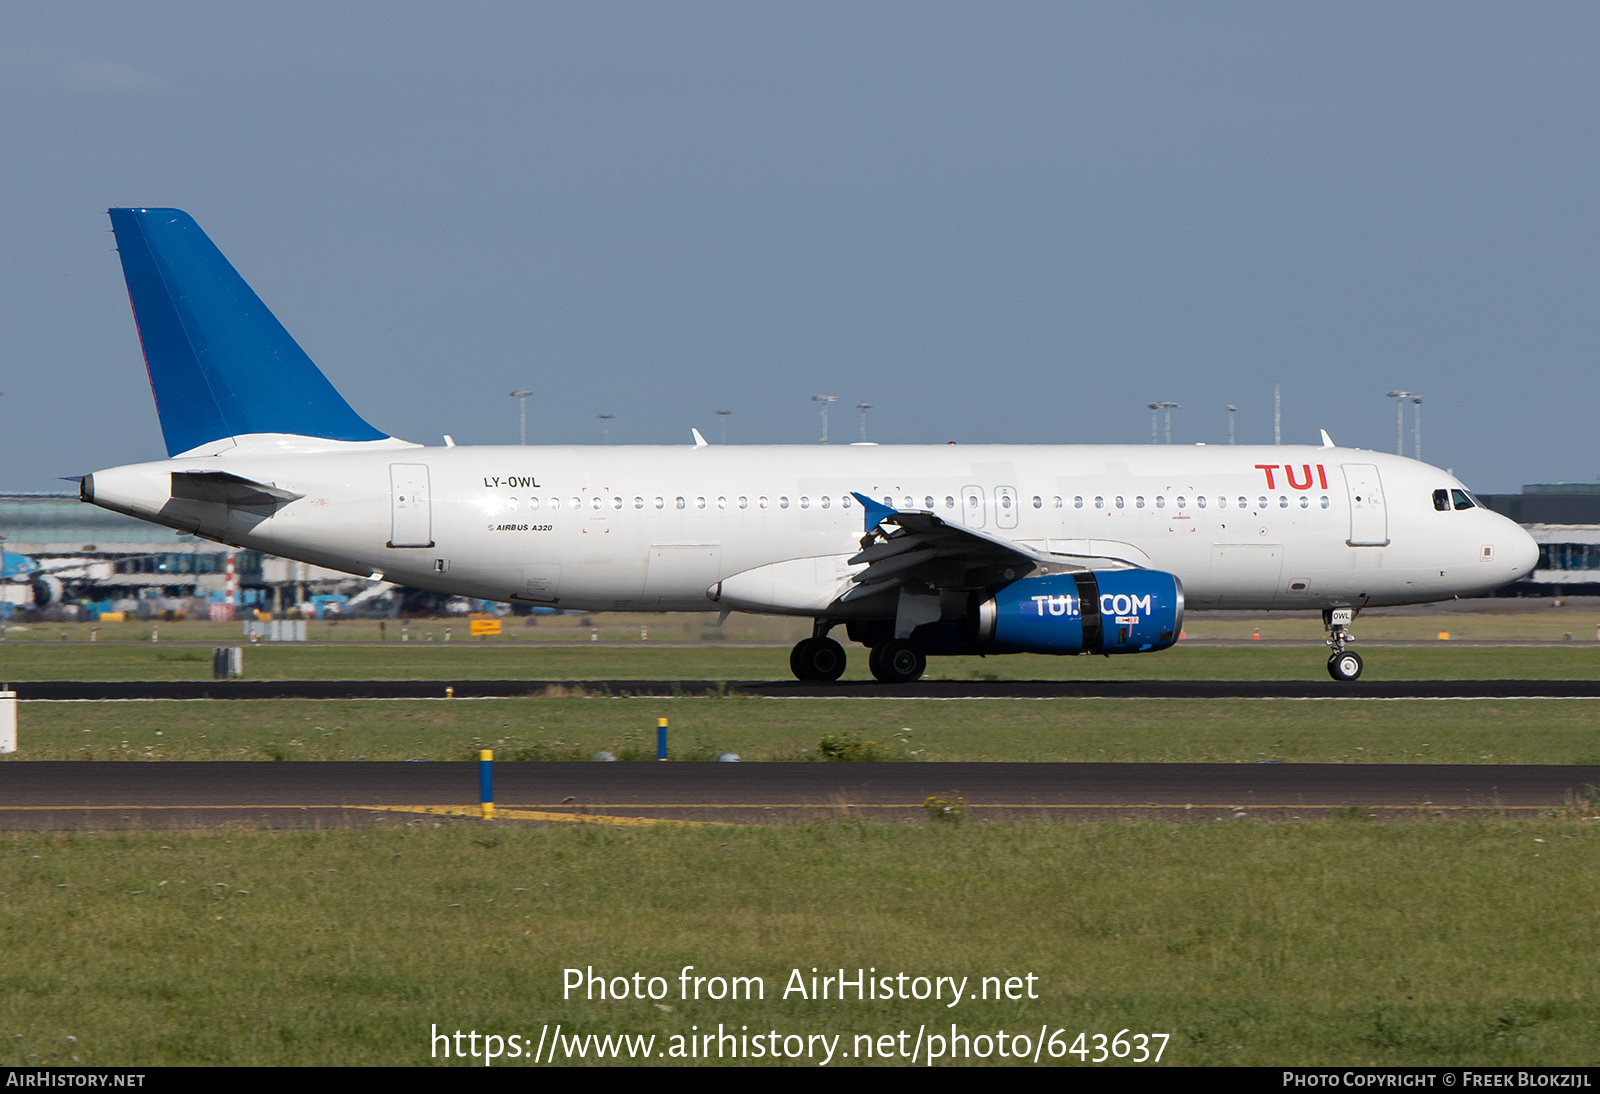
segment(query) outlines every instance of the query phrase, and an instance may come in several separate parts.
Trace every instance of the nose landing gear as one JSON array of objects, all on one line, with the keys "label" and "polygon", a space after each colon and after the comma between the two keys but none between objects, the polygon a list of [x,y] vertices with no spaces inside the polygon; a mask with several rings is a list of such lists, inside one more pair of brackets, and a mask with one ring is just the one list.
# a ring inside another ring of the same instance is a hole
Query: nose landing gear
[{"label": "nose landing gear", "polygon": [[1327,662],[1328,671],[1331,678],[1342,682],[1353,681],[1359,678],[1363,669],[1363,659],[1356,653],[1347,651],[1346,644],[1354,639],[1348,630],[1357,609],[1341,608],[1323,611],[1324,624],[1330,633],[1326,643],[1333,652]]}]

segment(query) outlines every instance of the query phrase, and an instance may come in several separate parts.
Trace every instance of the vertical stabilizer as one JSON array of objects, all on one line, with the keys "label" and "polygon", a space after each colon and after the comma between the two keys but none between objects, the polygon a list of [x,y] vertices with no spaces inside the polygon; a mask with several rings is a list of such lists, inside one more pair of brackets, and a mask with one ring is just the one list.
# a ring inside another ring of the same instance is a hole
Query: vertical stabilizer
[{"label": "vertical stabilizer", "polygon": [[110,209],[110,215],[168,454],[176,455],[224,438],[257,433],[278,433],[344,441],[386,439],[352,409],[189,215],[177,209]]}]

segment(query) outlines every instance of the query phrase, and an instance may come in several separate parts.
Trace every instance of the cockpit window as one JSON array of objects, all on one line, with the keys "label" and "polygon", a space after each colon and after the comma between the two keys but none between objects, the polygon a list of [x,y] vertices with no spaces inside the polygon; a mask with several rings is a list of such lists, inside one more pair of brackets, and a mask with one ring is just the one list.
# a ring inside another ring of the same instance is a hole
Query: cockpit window
[{"label": "cockpit window", "polygon": [[1451,509],[1450,493],[1446,488],[1433,491],[1432,497],[1435,510],[1448,513]]},{"label": "cockpit window", "polygon": [[1475,502],[1465,491],[1457,489],[1452,489],[1451,494],[1453,501],[1454,509],[1459,511],[1475,507]]}]

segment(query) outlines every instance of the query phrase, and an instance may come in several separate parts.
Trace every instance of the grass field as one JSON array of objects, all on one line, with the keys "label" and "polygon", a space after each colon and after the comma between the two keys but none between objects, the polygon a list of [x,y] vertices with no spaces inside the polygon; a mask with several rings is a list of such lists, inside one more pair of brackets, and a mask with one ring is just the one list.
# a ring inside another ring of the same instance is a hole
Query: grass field
[{"label": "grass field", "polygon": [[487,746],[503,760],[586,760],[602,748],[624,758],[654,759],[656,717],[670,718],[669,753],[678,760],[710,759],[727,750],[749,760],[815,760],[822,736],[854,734],[878,743],[880,758],[941,761],[1314,762],[1359,763],[1600,763],[1600,702],[1581,700],[1474,701],[1090,700],[851,701],[749,698],[618,698],[570,697],[472,701],[283,700],[158,702],[30,702],[20,705],[20,749],[5,760],[339,760],[470,759]]},{"label": "grass field", "polygon": [[[443,642],[376,645],[267,644],[243,648],[245,678],[261,680],[395,679],[666,680],[789,680],[788,648],[752,645],[709,644],[694,646],[545,646]],[[1243,647],[1182,645],[1155,654],[1113,657],[1053,657],[1038,655],[930,658],[929,678],[964,680],[1144,679],[1327,680],[1325,647],[1253,645]],[[1584,645],[1474,647],[1449,643],[1412,647],[1358,647],[1366,661],[1365,680],[1593,679],[1600,675],[1600,643]],[[0,683],[36,680],[191,680],[211,678],[211,651],[206,647],[155,644],[9,643],[0,648]],[[865,649],[851,645],[846,679],[870,680]]]},{"label": "grass field", "polygon": [[[452,644],[546,644],[596,640],[606,642],[659,642],[792,644],[810,633],[809,619],[735,614],[718,627],[716,613],[607,613],[505,618],[501,639],[483,640],[468,638],[468,620],[463,617],[402,620],[307,621],[307,638],[313,642],[421,644],[444,644],[447,629]],[[1505,599],[1462,602],[1429,608],[1372,609],[1359,615],[1354,631],[1362,640],[1437,641],[1440,631],[1449,633],[1451,641],[1565,641],[1595,644],[1600,612],[1592,598],[1557,608],[1550,601]],[[149,642],[154,631],[160,640],[237,644],[242,636],[241,624],[185,620],[176,622],[50,623],[11,624],[5,628],[6,641],[21,645],[87,642],[94,633],[100,642]],[[1184,625],[1189,638],[1200,640],[1248,640],[1258,633],[1265,642],[1281,640],[1319,641],[1325,636],[1317,612],[1189,612]]]},{"label": "grass field", "polygon": [[[526,828],[423,818],[368,830],[0,833],[0,1023],[12,1064],[430,1064],[431,1028],[521,1036],[653,1035],[652,1055],[716,1028],[834,1041],[834,1065],[860,1062],[858,1036],[934,1033],[1054,1035],[1095,1055],[1094,1034],[1168,1034],[1164,1064],[1600,1064],[1600,999],[1593,990],[1593,952],[1600,939],[1600,823],[1586,814],[1371,821],[1355,814],[1316,821],[833,823],[680,829]],[[669,716],[673,758],[814,759],[824,734],[858,733],[888,759],[1407,763],[1600,763],[1599,706],[1583,701],[952,700],[948,701],[611,697],[571,690],[514,700],[22,703],[18,762],[33,759],[466,759],[486,745],[506,760],[651,755],[656,716]],[[674,645],[444,642],[437,638],[363,646],[358,640],[247,648],[246,678],[773,679],[787,676],[784,634],[753,629],[728,642],[683,631]],[[1219,631],[1262,625],[1263,643],[1239,648],[1193,644],[1151,657],[936,659],[933,673],[956,678],[1326,679],[1319,649],[1271,642],[1319,637],[1316,621],[1219,619]],[[1561,642],[1560,634],[1486,634],[1560,642],[1558,646],[1477,648],[1451,643],[1365,649],[1371,679],[1592,678],[1600,669],[1596,643]],[[31,641],[14,631],[0,650],[0,679],[208,679],[209,649],[173,644],[166,623],[161,643]],[[1036,999],[816,1001],[781,997],[793,969],[936,977],[1036,977]],[[562,970],[592,966],[605,976],[662,976],[661,1001],[563,999]],[[762,978],[764,1001],[679,999],[679,969]],[[1548,628],[1549,618],[1484,619],[1484,631]],[[1396,618],[1394,639],[1427,637],[1431,619]],[[198,623],[180,632],[200,642],[237,642]]]},{"label": "grass field", "polygon": [[[855,1036],[942,1031],[1030,1033],[1170,1033],[1164,1064],[1600,1064],[1600,998],[1594,991],[1600,828],[1580,819],[1488,820],[934,825],[831,824],[703,830],[488,829],[468,824],[322,833],[202,832],[0,835],[5,890],[0,917],[10,956],[0,967],[0,1024],[10,1064],[430,1064],[430,1027],[537,1038],[543,1025],[561,1023],[565,1034],[655,1034],[657,1052],[698,1028],[834,1036],[851,1053]],[[929,1002],[781,998],[793,969],[935,977],[1033,976],[1036,999]],[[671,994],[656,1002],[562,999],[562,969],[591,967],[607,976],[662,976]],[[678,999],[681,967],[706,975],[762,977],[764,1001]]]}]

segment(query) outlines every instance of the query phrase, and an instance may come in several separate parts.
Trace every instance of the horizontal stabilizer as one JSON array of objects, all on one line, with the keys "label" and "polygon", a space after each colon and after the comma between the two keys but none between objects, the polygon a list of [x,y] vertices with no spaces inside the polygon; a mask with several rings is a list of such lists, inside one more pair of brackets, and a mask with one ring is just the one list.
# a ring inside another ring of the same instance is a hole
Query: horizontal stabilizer
[{"label": "horizontal stabilizer", "polygon": [[171,473],[171,497],[175,499],[226,505],[230,508],[274,509],[305,496],[221,471],[183,471]]},{"label": "horizontal stabilizer", "polygon": [[388,437],[358,416],[189,215],[177,209],[113,209],[109,211],[168,454],[177,455],[225,438],[265,433],[298,435],[336,441],[372,441]]}]

